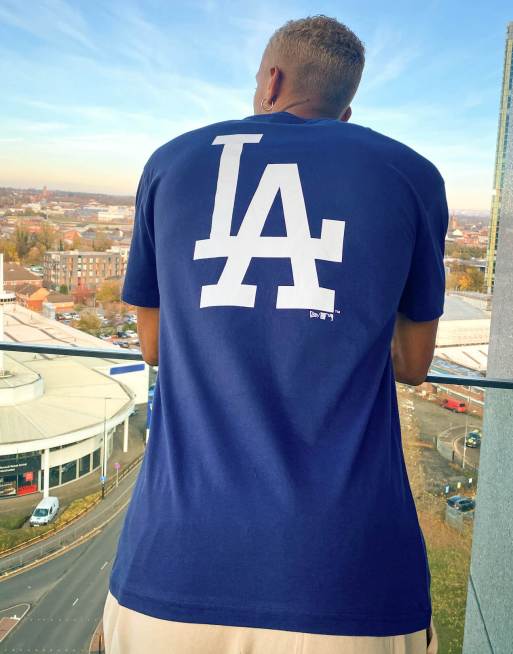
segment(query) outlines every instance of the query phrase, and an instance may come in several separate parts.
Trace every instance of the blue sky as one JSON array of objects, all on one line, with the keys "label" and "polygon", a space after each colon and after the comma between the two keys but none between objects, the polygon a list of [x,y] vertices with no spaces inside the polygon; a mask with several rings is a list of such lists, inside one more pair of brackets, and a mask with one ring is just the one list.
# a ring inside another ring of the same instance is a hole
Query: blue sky
[{"label": "blue sky", "polygon": [[355,31],[366,47],[367,59],[361,85],[352,105],[352,120],[405,142],[433,162],[445,178],[450,209],[490,209],[506,26],[513,18],[513,5],[508,13],[505,0],[490,0],[486,3],[437,0],[421,2],[362,0],[332,1],[309,3],[286,0],[244,3],[219,0],[86,2],[79,0],[0,0],[0,77],[2,90],[0,108],[0,185],[27,186],[134,194],[142,167],[153,150],[176,135],[208,123],[251,115],[256,73],[264,47],[273,31],[287,20],[320,13],[337,18]]}]

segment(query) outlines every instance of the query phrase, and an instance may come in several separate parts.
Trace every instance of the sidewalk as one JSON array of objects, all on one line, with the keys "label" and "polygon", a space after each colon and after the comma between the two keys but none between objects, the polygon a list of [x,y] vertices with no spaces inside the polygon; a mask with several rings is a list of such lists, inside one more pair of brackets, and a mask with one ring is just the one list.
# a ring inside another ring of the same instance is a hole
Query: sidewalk
[{"label": "sidewalk", "polygon": [[[128,452],[123,453],[123,424],[119,425],[114,434],[113,449],[107,465],[107,480],[115,479],[116,474],[114,463],[120,463],[120,471],[129,463],[139,456],[145,450],[146,405],[139,405],[137,414],[131,417],[129,421]],[[50,495],[59,497],[60,512],[74,500],[85,496],[101,489],[100,474],[100,468],[75,481],[60,487],[49,489]],[[3,515],[31,514],[33,510],[43,496],[42,492],[0,499],[0,509]]]}]

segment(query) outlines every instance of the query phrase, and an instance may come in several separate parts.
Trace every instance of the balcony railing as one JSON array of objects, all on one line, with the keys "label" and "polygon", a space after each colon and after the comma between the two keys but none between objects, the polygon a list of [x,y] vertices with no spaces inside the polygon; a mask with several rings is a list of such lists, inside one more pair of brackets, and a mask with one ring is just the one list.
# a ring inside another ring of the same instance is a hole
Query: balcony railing
[{"label": "balcony railing", "polygon": [[[24,344],[16,342],[5,342],[0,341],[0,350],[8,351],[77,356],[108,358],[131,360],[144,360],[140,351],[133,350],[73,347]],[[507,379],[491,378],[437,374],[428,374],[424,382],[464,385],[469,386],[487,388],[492,388],[513,389],[513,379]]]}]

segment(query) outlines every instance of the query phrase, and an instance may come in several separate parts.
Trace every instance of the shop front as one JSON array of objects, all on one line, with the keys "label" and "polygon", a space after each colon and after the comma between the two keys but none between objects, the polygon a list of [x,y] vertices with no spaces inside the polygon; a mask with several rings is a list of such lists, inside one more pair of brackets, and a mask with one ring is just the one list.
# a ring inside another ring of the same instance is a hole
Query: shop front
[{"label": "shop front", "polygon": [[0,456],[0,497],[18,495],[22,495],[38,491],[38,475],[41,468],[41,451],[23,453],[10,455]]}]

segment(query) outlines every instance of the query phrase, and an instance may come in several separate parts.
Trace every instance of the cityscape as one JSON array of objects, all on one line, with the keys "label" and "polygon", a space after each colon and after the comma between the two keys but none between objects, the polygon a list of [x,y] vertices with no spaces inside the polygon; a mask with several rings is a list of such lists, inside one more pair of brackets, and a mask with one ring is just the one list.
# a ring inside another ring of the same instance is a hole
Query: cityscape
[{"label": "cityscape", "polygon": [[[94,654],[104,652],[101,613],[120,529],[150,435],[151,412],[158,367],[143,362],[137,328],[137,309],[120,300],[135,221],[135,196],[53,189],[50,185],[36,188],[0,186],[0,597],[0,652],[76,652]],[[430,561],[434,615],[440,643],[439,654],[511,654],[513,595],[500,557],[512,556],[511,531],[511,451],[513,390],[511,234],[513,230],[513,21],[506,24],[495,161],[489,211],[451,206],[445,249],[446,296],[428,379],[417,386],[397,383],[404,457]],[[484,602],[495,617],[492,628],[483,617]],[[487,599],[490,585],[495,585],[499,600]]]}]

